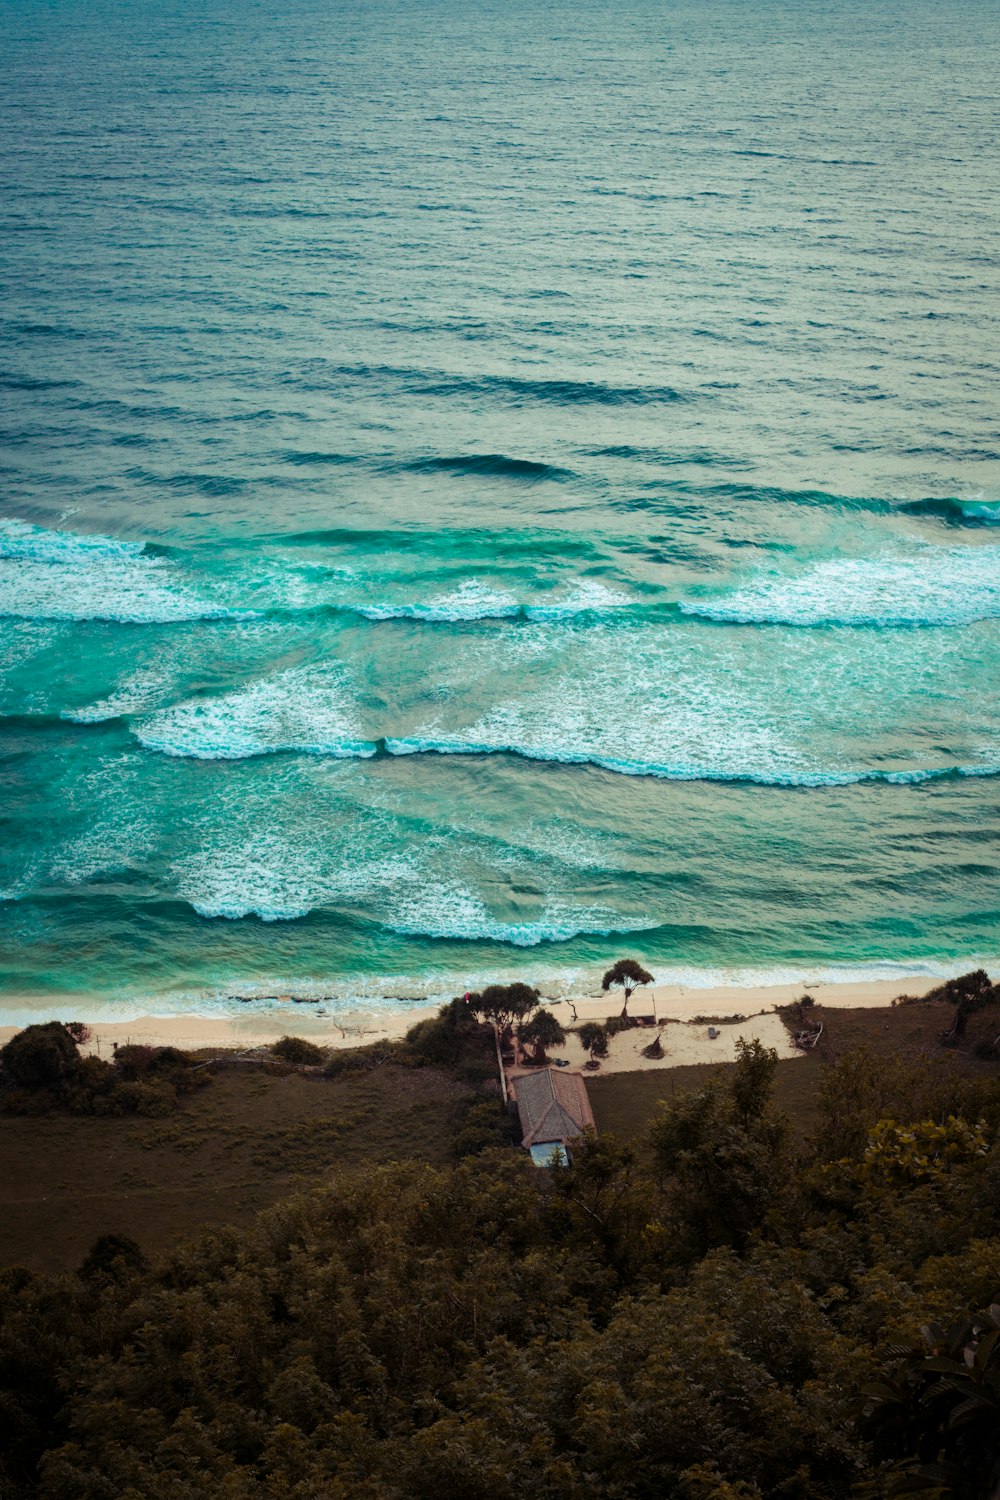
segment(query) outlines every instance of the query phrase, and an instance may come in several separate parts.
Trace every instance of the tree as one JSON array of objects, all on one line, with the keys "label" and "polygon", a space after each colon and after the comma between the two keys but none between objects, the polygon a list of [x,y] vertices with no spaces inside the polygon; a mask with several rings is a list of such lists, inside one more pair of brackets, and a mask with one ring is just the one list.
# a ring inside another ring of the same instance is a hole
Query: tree
[{"label": "tree", "polygon": [[81,1264],[78,1274],[85,1280],[95,1280],[101,1276],[116,1280],[145,1271],[149,1267],[146,1258],[140,1246],[130,1237],[112,1233],[99,1236]]},{"label": "tree", "polygon": [[578,1030],[578,1035],[581,1045],[589,1051],[591,1061],[607,1057],[609,1050],[609,1038],[607,1030],[601,1023],[594,1021],[582,1023]]},{"label": "tree", "polygon": [[736,1068],[724,1079],[715,1079],[697,1092],[682,1094],[662,1103],[648,1137],[663,1178],[672,1185],[677,1222],[686,1234],[692,1253],[702,1254],[713,1246],[728,1245],[743,1253],[753,1230],[763,1224],[782,1190],[786,1173],[788,1122],[771,1104],[771,1085],[777,1058],[774,1050],[740,1040]]},{"label": "tree", "polygon": [[613,988],[621,988],[624,993],[624,1002],[621,1014],[623,1018],[627,1017],[628,1003],[635,989],[642,985],[647,985],[653,983],[653,975],[636,960],[631,958],[624,958],[618,960],[604,975],[602,981],[602,990],[606,992]]},{"label": "tree", "polygon": [[729,1082],[735,1108],[744,1129],[749,1129],[752,1122],[760,1118],[769,1104],[778,1060],[776,1049],[766,1047],[755,1037],[751,1042],[740,1036],[736,1042],[737,1064]]},{"label": "tree", "polygon": [[0,1051],[0,1060],[6,1073],[15,1084],[27,1089],[59,1088],[71,1079],[78,1069],[80,1060],[76,1041],[61,1021],[29,1026],[12,1038]]},{"label": "tree", "polygon": [[540,991],[522,982],[515,982],[508,985],[489,985],[479,994],[474,994],[470,999],[470,1009],[496,1026],[502,1047],[509,1040],[513,1024],[524,1019],[538,1006]]},{"label": "tree", "polygon": [[565,1033],[557,1018],[551,1011],[541,1008],[526,1022],[519,1027],[519,1037],[523,1045],[533,1048],[533,1062],[538,1065],[543,1065],[547,1062],[546,1049],[560,1045],[565,1042]]}]

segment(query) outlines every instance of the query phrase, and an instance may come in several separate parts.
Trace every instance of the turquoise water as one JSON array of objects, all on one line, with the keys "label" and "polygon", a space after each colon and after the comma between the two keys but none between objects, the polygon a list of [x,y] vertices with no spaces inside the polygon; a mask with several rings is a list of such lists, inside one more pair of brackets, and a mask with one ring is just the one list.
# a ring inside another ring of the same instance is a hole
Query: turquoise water
[{"label": "turquoise water", "polygon": [[691,984],[724,976],[939,972],[999,957],[996,847],[1000,813],[1000,500],[995,9],[988,4],[511,6],[176,3],[166,5],[5,2],[0,128],[6,182],[0,212],[0,978],[7,1019],[49,1008],[113,1017],[144,1009],[222,1011],[294,990],[340,1004],[441,995],[514,972],[572,989],[623,951]]}]

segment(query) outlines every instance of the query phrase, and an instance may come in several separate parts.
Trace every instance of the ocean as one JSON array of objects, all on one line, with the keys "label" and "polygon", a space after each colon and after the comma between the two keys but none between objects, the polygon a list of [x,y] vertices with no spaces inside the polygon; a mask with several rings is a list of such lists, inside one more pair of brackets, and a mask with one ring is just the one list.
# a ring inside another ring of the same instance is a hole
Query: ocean
[{"label": "ocean", "polygon": [[0,89],[0,1021],[266,1009],[288,992],[337,1008],[410,1003],[518,975],[558,993],[587,988],[622,953],[680,982],[939,973],[997,960],[1000,802],[1000,442],[997,420],[999,282],[996,5],[793,0],[536,4],[214,0],[3,0]]}]

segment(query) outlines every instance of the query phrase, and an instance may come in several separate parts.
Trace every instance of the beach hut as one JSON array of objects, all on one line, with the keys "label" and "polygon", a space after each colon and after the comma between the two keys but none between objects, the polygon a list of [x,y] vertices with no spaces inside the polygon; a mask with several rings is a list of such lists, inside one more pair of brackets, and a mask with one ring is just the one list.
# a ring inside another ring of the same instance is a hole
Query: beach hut
[{"label": "beach hut", "polygon": [[569,1144],[589,1129],[597,1129],[583,1078],[580,1074],[547,1067],[520,1071],[508,1076],[509,1087],[513,1092],[522,1131],[522,1144],[538,1166],[550,1166],[555,1158],[561,1156],[567,1163],[571,1158]]}]

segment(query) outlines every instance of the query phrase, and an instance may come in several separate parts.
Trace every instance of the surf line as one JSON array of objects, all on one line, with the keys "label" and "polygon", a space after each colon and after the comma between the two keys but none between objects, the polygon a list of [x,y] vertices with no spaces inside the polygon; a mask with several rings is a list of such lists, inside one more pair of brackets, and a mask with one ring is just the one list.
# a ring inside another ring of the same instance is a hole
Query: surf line
[{"label": "surf line", "polygon": [[754,785],[791,789],[815,789],[863,784],[914,785],[942,779],[989,778],[1000,776],[1000,764],[967,765],[891,770],[864,768],[857,770],[792,770],[740,768],[727,769],[693,764],[662,764],[600,755],[594,752],[525,745],[385,736],[370,740],[262,744],[255,742],[200,751],[192,744],[171,744],[168,739],[140,733],[137,737],[147,750],[180,758],[208,760],[241,760],[276,754],[371,760],[421,755],[473,757],[506,756],[553,765],[588,766],[622,775],[664,780]]}]

